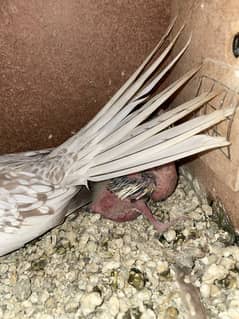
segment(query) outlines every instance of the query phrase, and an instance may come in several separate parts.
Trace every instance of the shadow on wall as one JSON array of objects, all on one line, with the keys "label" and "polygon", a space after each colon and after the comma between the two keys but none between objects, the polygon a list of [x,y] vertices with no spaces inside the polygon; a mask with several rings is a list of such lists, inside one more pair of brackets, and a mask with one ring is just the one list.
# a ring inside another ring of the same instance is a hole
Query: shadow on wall
[{"label": "shadow on wall", "polygon": [[93,116],[142,60],[155,44],[169,23],[169,12],[167,0],[129,1],[100,1],[88,0],[51,1],[35,0],[27,1],[7,0],[0,4],[0,151],[2,153],[49,147],[60,143],[78,129]]}]

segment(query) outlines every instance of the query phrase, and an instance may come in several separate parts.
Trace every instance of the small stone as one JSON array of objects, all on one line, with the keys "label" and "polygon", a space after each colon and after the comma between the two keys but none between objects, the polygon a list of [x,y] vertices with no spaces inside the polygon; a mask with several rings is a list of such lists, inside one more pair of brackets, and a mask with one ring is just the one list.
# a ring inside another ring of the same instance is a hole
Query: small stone
[{"label": "small stone", "polygon": [[222,259],[220,264],[226,268],[228,270],[233,269],[235,267],[236,261],[232,258],[224,258]]},{"label": "small stone", "polygon": [[123,239],[121,238],[117,238],[119,239],[113,239],[113,240],[109,242],[109,247],[113,249],[115,249],[122,248],[124,244]]},{"label": "small stone", "polygon": [[9,269],[8,265],[3,263],[4,264],[0,264],[0,271],[1,275],[6,274],[7,273]]},{"label": "small stone", "polygon": [[165,312],[165,316],[164,319],[174,319],[178,318],[179,312],[177,308],[173,307],[168,307]]},{"label": "small stone", "polygon": [[118,298],[114,295],[109,299],[109,301],[107,303],[108,310],[112,316],[116,316],[118,314],[120,305],[119,302]]},{"label": "small stone", "polygon": [[56,301],[53,297],[49,297],[46,301],[45,303],[45,307],[48,309],[55,309],[56,305]]},{"label": "small stone", "polygon": [[112,261],[105,262],[102,270],[103,273],[108,272],[110,270],[111,270],[115,269],[120,268],[120,263],[118,261],[110,260]]},{"label": "small stone", "polygon": [[94,254],[95,253],[97,249],[97,245],[96,242],[95,242],[91,240],[87,243],[86,249],[87,248],[88,251],[92,254]]},{"label": "small stone", "polygon": [[67,231],[65,235],[67,239],[68,239],[70,243],[74,245],[74,244],[76,241],[76,237],[77,237],[75,232],[71,231]]},{"label": "small stone", "polygon": [[23,301],[29,298],[32,292],[31,289],[31,283],[29,279],[27,278],[23,279],[22,279],[16,283],[15,290],[14,288],[14,293],[16,297],[19,301]]},{"label": "small stone", "polygon": [[217,259],[218,261],[218,256],[213,254],[213,255],[206,256],[200,260],[206,265],[210,265],[214,263],[216,263]]},{"label": "small stone", "polygon": [[215,285],[211,285],[210,290],[210,296],[213,297],[218,297],[220,295],[221,291],[221,289],[220,289]]},{"label": "small stone", "polygon": [[40,297],[41,302],[44,303],[46,302],[49,297],[49,294],[47,290],[46,290],[44,291],[43,291]]},{"label": "small stone", "polygon": [[185,237],[186,239],[191,233],[190,229],[186,228],[182,231],[182,233]]},{"label": "small stone", "polygon": [[145,285],[146,279],[143,273],[137,269],[136,268],[132,268],[130,271],[129,277],[128,279],[128,283],[132,286],[138,290],[139,290],[143,289]]},{"label": "small stone", "polygon": [[200,290],[202,297],[206,299],[210,297],[210,285],[208,284],[203,283],[202,285],[201,283]]},{"label": "small stone", "polygon": [[146,309],[142,314],[140,317],[140,319],[155,319],[157,318],[155,312],[154,314],[153,310],[149,309]]},{"label": "small stone", "polygon": [[93,312],[96,308],[98,306],[103,302],[102,298],[99,293],[95,292],[91,292],[83,295],[80,300],[81,306],[81,310],[84,316],[88,315]]},{"label": "small stone", "polygon": [[235,277],[230,276],[232,275],[227,275],[224,279],[220,280],[219,279],[216,283],[218,287],[226,289],[236,289],[237,287],[237,278]]},{"label": "small stone", "polygon": [[[127,311],[129,307],[128,303],[127,302],[124,298],[124,295],[122,295],[120,299],[119,297],[119,309],[121,313],[123,313],[127,312]],[[119,296],[119,293],[118,294]]]},{"label": "small stone", "polygon": [[232,256],[233,256],[234,259],[238,262],[239,262],[239,247],[237,246],[233,246],[229,247],[226,247],[223,251],[223,256],[227,257]]},{"label": "small stone", "polygon": [[31,303],[36,304],[37,303],[39,299],[38,295],[34,292],[33,292],[30,297],[30,299]]},{"label": "small stone", "polygon": [[109,309],[105,308],[106,309],[102,308],[101,307],[101,311],[99,311],[99,314],[97,311],[94,315],[96,316],[93,318],[102,319],[115,319],[116,317],[111,315],[109,311]]},{"label": "small stone", "polygon": [[148,289],[144,288],[144,289],[139,291],[134,295],[134,299],[138,302],[144,304],[145,304],[150,301],[152,296],[152,292]]},{"label": "small stone", "polygon": [[32,267],[32,271],[37,271],[44,270],[44,268],[45,268],[47,264],[47,260],[45,259],[42,259],[32,262],[31,269]]},{"label": "small stone", "polygon": [[176,238],[176,232],[173,230],[168,230],[168,231],[164,233],[164,236],[168,243],[169,241],[169,243],[175,240]]},{"label": "small stone", "polygon": [[135,308],[131,308],[126,311],[123,315],[122,319],[140,319],[142,314],[139,308],[137,307]]},{"label": "small stone", "polygon": [[73,312],[75,313],[80,307],[80,303],[78,302],[73,301],[68,303],[65,305],[65,311],[68,313],[73,313]]},{"label": "small stone", "polygon": [[207,216],[211,216],[213,212],[212,209],[212,207],[208,205],[202,205],[202,208],[205,213]]},{"label": "small stone", "polygon": [[191,218],[196,221],[198,221],[202,220],[202,214],[201,213],[197,211],[194,211],[190,213],[190,218]]},{"label": "small stone", "polygon": [[79,246],[81,247],[85,247],[89,239],[89,235],[86,233],[84,233],[80,238]]},{"label": "small stone", "polygon": [[206,270],[202,278],[203,282],[208,283],[208,284],[213,283],[216,279],[220,280],[225,278],[226,277],[228,272],[225,267],[224,267],[221,265],[211,264]]},{"label": "small stone", "polygon": [[[90,263],[86,265],[85,268],[87,271],[87,272],[92,273],[97,273],[99,269],[99,265],[98,265],[95,263]],[[78,274],[79,278],[81,277],[81,274]]]},{"label": "small stone", "polygon": [[229,305],[230,306],[234,308],[237,308],[239,312],[239,299],[237,295],[234,300],[233,298],[230,302]]},{"label": "small stone", "polygon": [[56,249],[57,254],[62,255],[64,255],[66,252],[66,248],[63,246],[59,245]]},{"label": "small stone", "polygon": [[205,228],[205,223],[203,222],[197,222],[196,225],[197,230],[204,230]]},{"label": "small stone", "polygon": [[163,276],[167,275],[169,272],[169,267],[168,262],[164,261],[159,261],[157,264],[156,269],[159,274]]},{"label": "small stone", "polygon": [[53,315],[40,313],[38,315],[37,313],[36,319],[53,319],[56,317]]},{"label": "small stone", "polygon": [[70,272],[66,273],[66,278],[69,282],[73,282],[77,279],[78,275],[78,272],[76,271],[68,271]]}]

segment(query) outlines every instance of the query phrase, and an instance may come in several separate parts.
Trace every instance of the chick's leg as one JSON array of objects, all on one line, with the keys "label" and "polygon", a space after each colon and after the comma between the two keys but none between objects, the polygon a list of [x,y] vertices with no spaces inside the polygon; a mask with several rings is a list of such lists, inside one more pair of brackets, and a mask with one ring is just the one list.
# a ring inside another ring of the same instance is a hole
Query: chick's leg
[{"label": "chick's leg", "polygon": [[156,219],[147,205],[144,200],[138,200],[134,202],[134,207],[150,221],[158,232],[161,233],[165,232],[166,231],[172,226],[178,223],[179,221],[184,220],[184,217],[182,217],[178,218],[166,223],[161,223]]}]

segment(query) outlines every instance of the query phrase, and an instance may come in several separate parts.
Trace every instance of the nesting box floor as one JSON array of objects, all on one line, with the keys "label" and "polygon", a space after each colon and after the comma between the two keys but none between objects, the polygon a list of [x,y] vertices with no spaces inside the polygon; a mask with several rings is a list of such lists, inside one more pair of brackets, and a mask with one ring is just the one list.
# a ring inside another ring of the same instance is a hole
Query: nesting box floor
[{"label": "nesting box floor", "polygon": [[0,318],[6,319],[13,318],[65,319],[82,318],[122,319],[135,318],[163,319],[210,318],[234,319],[239,317],[239,248],[236,243],[237,238],[230,228],[225,228],[205,199],[200,200],[189,182],[184,176],[180,176],[178,187],[172,196],[165,201],[150,205],[157,218],[166,221],[183,215],[189,217],[175,226],[163,235],[159,236],[151,225],[141,216],[133,222],[117,223],[102,218],[98,215],[91,214],[86,211],[77,212],[68,217],[64,223],[23,248],[0,259]]}]

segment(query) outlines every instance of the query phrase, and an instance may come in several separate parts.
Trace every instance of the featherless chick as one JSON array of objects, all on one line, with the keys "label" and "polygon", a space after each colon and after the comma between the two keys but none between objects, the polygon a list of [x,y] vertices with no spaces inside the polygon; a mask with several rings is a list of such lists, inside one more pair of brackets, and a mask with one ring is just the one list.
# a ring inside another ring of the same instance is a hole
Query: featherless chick
[{"label": "featherless chick", "polygon": [[147,204],[147,200],[151,199],[154,201],[158,201],[166,199],[174,190],[177,184],[177,175],[176,168],[174,163],[170,163],[143,172],[115,178],[108,181],[94,183],[92,186],[93,197],[92,195],[92,203],[90,206],[90,211],[101,214],[104,217],[119,222],[123,222],[133,220],[142,214],[153,224],[157,231],[161,233],[167,230],[170,226],[174,224],[177,220],[170,221],[169,223],[159,223],[155,217],[152,214]]},{"label": "featherless chick", "polygon": [[[211,149],[230,145],[224,137],[214,137],[199,133],[232,115],[235,109],[230,108],[218,110],[208,115],[203,115],[172,127],[172,125],[196,110],[205,103],[215,97],[214,93],[204,93],[197,97],[163,113],[152,119],[150,117],[165,101],[181,87],[197,72],[199,68],[194,68],[154,96],[151,93],[163,77],[175,64],[187,49],[190,39],[173,59],[156,74],[155,72],[175,45],[182,31],[183,27],[170,42],[165,42],[173,27],[173,22],[166,33],[143,63],[93,119],[77,133],[55,149],[37,152],[32,152],[0,156],[0,256],[6,254],[23,246],[30,241],[62,222],[71,211],[89,201],[87,189],[89,182],[100,182],[114,178],[137,173],[170,163],[182,158]],[[151,64],[152,59],[161,48],[162,52]],[[154,77],[150,80],[152,73]]]}]

